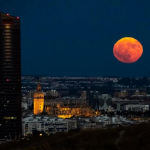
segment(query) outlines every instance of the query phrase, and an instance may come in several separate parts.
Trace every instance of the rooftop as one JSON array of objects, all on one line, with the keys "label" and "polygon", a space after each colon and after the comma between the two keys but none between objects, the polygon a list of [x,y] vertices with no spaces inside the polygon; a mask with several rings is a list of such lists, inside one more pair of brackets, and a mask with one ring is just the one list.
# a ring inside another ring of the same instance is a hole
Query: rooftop
[{"label": "rooftop", "polygon": [[19,19],[19,17],[12,16],[6,13],[4,13],[0,12],[0,18],[3,19]]}]

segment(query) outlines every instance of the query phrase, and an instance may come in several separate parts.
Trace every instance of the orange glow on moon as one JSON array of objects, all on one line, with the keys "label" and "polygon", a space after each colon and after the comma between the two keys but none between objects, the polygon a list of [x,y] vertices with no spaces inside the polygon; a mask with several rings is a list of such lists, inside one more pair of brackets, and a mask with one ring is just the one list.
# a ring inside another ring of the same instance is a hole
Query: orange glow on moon
[{"label": "orange glow on moon", "polygon": [[113,48],[113,53],[116,58],[121,62],[126,63],[133,63],[137,61],[142,55],[143,51],[143,48],[140,42],[137,40],[131,37],[125,37],[121,39],[116,42]]}]

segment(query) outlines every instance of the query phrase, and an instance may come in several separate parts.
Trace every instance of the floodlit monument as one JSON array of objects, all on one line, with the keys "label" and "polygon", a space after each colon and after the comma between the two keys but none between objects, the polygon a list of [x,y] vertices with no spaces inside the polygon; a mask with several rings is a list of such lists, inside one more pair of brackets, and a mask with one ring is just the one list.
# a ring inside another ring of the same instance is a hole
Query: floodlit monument
[{"label": "floodlit monument", "polygon": [[41,90],[41,86],[39,82],[37,85],[37,90],[34,94],[34,113],[35,115],[39,114],[43,112],[44,104],[44,94]]}]

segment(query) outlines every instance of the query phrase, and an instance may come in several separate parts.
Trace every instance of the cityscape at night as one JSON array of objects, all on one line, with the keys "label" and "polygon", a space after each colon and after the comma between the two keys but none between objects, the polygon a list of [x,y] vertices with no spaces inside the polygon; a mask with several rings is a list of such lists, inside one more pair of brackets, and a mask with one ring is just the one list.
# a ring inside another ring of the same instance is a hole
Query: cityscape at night
[{"label": "cityscape at night", "polygon": [[149,66],[150,62],[149,57],[150,53],[149,48],[150,1],[128,0],[124,1],[116,0],[63,0],[53,0],[49,1],[45,0],[8,0],[0,2],[0,150],[104,150],[148,150],[150,141],[150,73]]}]

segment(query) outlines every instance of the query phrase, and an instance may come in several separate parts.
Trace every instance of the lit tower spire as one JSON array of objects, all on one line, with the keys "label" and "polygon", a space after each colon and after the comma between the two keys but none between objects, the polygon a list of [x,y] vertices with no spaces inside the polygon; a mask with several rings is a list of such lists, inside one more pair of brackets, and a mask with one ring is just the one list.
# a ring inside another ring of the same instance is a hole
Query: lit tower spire
[{"label": "lit tower spire", "polygon": [[41,90],[41,86],[39,82],[37,84],[37,90],[34,94],[34,114],[37,115],[43,112],[44,106],[44,94]]},{"label": "lit tower spire", "polygon": [[41,91],[41,85],[38,81],[37,86],[37,92]]}]

